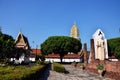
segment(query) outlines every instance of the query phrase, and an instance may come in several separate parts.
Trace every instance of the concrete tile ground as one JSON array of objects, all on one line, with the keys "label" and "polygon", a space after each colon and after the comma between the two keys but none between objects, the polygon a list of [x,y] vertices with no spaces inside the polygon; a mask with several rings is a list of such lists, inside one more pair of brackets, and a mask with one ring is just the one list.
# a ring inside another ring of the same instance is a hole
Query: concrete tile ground
[{"label": "concrete tile ground", "polygon": [[112,79],[101,77],[99,75],[87,72],[87,71],[76,68],[70,65],[62,65],[66,68],[67,72],[68,73],[59,73],[51,70],[51,69],[50,65],[42,75],[39,76],[41,77],[37,80],[112,80]]}]

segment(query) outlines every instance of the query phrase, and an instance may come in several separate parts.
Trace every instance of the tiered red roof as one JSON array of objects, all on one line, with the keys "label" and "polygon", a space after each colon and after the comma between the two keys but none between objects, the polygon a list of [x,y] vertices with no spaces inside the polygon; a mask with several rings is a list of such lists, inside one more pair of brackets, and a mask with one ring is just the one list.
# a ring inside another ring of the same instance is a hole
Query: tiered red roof
[{"label": "tiered red roof", "polygon": [[[63,57],[64,58],[68,58],[68,59],[72,58],[73,59],[77,59],[83,56],[83,54],[68,54]],[[49,54],[44,57],[46,58],[60,58],[60,55],[58,54]]]},{"label": "tiered red roof", "polygon": [[39,49],[32,49],[32,52],[38,55],[40,55],[41,54],[41,50]]},{"label": "tiered red roof", "polygon": [[30,55],[30,57],[36,57],[36,55],[41,55],[41,50],[39,49],[31,49],[32,51]]},{"label": "tiered red roof", "polygon": [[[81,54],[68,54],[64,56],[64,58],[68,58],[68,59],[72,58],[73,59],[77,59],[83,56],[83,53],[79,53]],[[37,55],[41,55],[41,50],[39,49],[32,49],[32,52],[30,56],[33,57],[35,57]],[[60,56],[61,55],[57,54],[51,53],[53,54],[49,54],[44,57],[46,58],[60,58]]]},{"label": "tiered red roof", "polygon": [[82,57],[81,56],[77,54],[68,54],[63,57],[65,58],[71,58],[74,59]]},{"label": "tiered red roof", "polygon": [[49,54],[44,57],[46,58],[60,58],[59,54]]}]

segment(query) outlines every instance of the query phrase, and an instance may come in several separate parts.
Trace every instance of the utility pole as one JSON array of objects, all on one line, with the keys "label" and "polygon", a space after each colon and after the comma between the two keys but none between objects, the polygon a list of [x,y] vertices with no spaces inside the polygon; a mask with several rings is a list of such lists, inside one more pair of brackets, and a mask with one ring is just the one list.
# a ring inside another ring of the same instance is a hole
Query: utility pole
[{"label": "utility pole", "polygon": [[32,41],[33,45],[32,48],[34,48],[34,41]]},{"label": "utility pole", "polygon": [[37,51],[38,45],[36,45],[36,61],[37,59]]}]

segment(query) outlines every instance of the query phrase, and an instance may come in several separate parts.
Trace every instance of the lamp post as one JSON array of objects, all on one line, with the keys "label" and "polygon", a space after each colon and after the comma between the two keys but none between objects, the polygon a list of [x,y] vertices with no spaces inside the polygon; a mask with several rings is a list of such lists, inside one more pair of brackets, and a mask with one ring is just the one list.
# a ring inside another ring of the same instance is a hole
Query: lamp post
[{"label": "lamp post", "polygon": [[32,47],[34,48],[34,41],[32,41],[33,45]]},{"label": "lamp post", "polygon": [[36,45],[36,61],[37,59],[37,51],[38,45]]}]

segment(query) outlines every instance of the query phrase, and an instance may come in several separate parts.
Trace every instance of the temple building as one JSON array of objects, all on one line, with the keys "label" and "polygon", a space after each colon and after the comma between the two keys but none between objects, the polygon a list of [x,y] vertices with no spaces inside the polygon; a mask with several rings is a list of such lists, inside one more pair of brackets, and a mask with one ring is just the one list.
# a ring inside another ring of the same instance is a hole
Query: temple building
[{"label": "temple building", "polygon": [[74,23],[71,29],[70,36],[71,37],[75,38],[79,40],[80,40],[79,35],[80,37],[79,32],[79,30],[76,24]]},{"label": "temple building", "polygon": [[21,33],[23,32],[19,32],[17,37],[15,41],[16,45],[15,45],[17,49],[15,56],[15,58],[11,58],[11,61],[13,61],[14,59],[15,63],[16,64],[21,64],[22,62],[27,63],[29,63],[29,58],[31,50],[29,44],[27,37],[26,37]]}]

